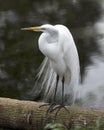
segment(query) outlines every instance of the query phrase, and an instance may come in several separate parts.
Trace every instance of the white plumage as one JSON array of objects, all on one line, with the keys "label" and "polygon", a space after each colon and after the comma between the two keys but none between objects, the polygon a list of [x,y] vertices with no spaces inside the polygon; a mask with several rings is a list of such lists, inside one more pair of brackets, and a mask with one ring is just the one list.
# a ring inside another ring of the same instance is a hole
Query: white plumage
[{"label": "white plumage", "polygon": [[44,25],[37,27],[24,28],[23,30],[27,30],[42,31],[42,33],[39,38],[38,43],[40,51],[45,55],[45,58],[42,63],[38,74],[38,79],[41,79],[41,85],[40,90],[44,90],[43,99],[43,100],[47,101],[47,102],[52,100],[55,92],[56,83],[57,79],[56,81],[57,74],[59,77],[58,84],[55,102],[58,104],[60,104],[62,99],[62,80],[64,77],[64,103],[69,104],[75,103],[74,102],[78,93],[78,89],[79,89],[78,85],[79,81],[79,75],[80,71],[79,64],[79,59],[77,50],[72,36],[69,30],[63,25],[56,25],[54,26],[49,24],[45,24],[47,25]]}]

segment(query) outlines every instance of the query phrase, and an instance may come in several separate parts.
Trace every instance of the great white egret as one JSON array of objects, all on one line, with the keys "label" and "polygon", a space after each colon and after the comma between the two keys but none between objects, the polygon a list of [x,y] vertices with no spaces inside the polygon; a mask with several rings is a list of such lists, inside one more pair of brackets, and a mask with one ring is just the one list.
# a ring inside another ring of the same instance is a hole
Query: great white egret
[{"label": "great white egret", "polygon": [[[44,99],[48,100],[49,99],[53,98],[53,100],[48,110],[49,111],[51,112],[54,108],[56,104],[60,104],[59,107],[60,109],[66,105],[64,103],[68,104],[72,104],[75,100],[76,96],[78,92],[79,75],[80,71],[79,64],[79,60],[78,53],[76,48],[75,43],[71,34],[67,27],[66,27],[63,25],[56,25],[54,26],[49,24],[45,24],[45,25],[34,27],[24,28],[21,30],[26,30],[41,31],[42,33],[39,38],[38,43],[40,51],[46,56],[46,57],[43,62],[38,76],[39,76],[39,79],[42,76],[42,86],[45,86]],[[54,92],[54,96],[53,96],[53,92]]]}]

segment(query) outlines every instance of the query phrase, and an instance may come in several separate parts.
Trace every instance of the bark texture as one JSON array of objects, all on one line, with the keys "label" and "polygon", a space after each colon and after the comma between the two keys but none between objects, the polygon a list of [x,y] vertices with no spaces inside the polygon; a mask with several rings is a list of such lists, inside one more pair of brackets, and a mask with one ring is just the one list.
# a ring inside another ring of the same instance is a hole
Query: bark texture
[{"label": "bark texture", "polygon": [[73,106],[67,106],[67,108],[69,111],[69,113],[64,109],[61,110],[58,114],[56,118],[57,119],[54,119],[55,115],[55,111],[51,113],[46,114],[46,113],[48,106],[46,106],[39,108],[40,105],[45,104],[43,103],[28,101],[23,101],[6,98],[0,98],[0,128],[7,128],[25,130],[42,130],[46,123],[55,122],[62,123],[67,126],[70,127],[70,126],[75,124],[88,125],[94,124],[97,118],[100,117],[104,120],[104,110],[100,110],[88,109],[81,108]]}]

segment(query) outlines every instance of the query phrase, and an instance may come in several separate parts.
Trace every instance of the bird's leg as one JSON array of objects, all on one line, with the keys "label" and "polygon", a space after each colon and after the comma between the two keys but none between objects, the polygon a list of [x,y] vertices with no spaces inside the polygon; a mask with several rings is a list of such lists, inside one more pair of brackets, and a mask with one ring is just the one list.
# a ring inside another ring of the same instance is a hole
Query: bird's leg
[{"label": "bird's leg", "polygon": [[[47,111],[47,113],[52,111],[54,107],[56,104],[56,96],[58,84],[59,78],[59,76],[57,74],[56,81],[55,91],[54,95],[53,100],[49,107]],[[44,106],[50,105],[48,104],[50,103],[46,103],[38,107],[40,108]]]},{"label": "bird's leg", "polygon": [[59,78],[59,76],[57,74],[56,81],[55,91],[54,95],[53,100],[48,109],[47,112],[51,112],[56,104],[56,96],[58,84]]},{"label": "bird's leg", "polygon": [[56,101],[56,97],[57,89],[58,85],[59,77],[57,74],[56,80],[56,84],[54,96],[53,100],[54,104]]},{"label": "bird's leg", "polygon": [[64,82],[65,80],[63,76],[62,83],[62,103],[60,104],[64,105]]},{"label": "bird's leg", "polygon": [[68,109],[65,107],[64,100],[64,80],[65,80],[63,76],[62,83],[62,101],[60,105],[56,106],[53,110],[53,111],[57,109],[55,116],[56,117],[59,111],[63,108],[69,113]]}]

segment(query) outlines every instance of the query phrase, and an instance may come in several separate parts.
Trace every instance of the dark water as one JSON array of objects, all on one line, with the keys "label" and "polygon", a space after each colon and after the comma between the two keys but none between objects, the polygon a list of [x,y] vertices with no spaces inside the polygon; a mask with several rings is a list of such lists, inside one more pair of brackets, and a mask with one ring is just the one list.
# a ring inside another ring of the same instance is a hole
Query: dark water
[{"label": "dark water", "polygon": [[71,31],[75,40],[78,50],[80,59],[81,67],[81,74],[83,79],[85,71],[85,67],[92,63],[90,56],[93,55],[100,55],[101,53],[98,44],[96,40],[97,33],[93,27],[96,22],[101,18],[102,12],[101,4],[99,0],[59,0],[61,1],[55,0],[50,1],[48,0],[20,0],[0,0],[0,97],[7,97],[21,99],[27,99],[32,100],[34,95],[28,95],[34,85],[35,81],[35,77],[37,69],[43,59],[43,55],[39,52],[37,42],[40,33],[29,32],[20,30],[21,28],[35,25],[39,25],[47,23],[54,24],[63,24],[67,26]]}]

